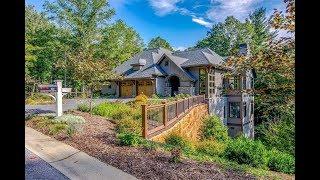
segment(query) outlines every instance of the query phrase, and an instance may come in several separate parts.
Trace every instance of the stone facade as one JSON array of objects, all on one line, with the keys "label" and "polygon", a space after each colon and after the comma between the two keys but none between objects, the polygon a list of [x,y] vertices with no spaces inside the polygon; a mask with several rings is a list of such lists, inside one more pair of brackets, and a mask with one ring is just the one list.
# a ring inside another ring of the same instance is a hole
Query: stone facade
[{"label": "stone facade", "polygon": [[181,87],[180,85],[179,90],[179,94],[182,94],[180,93],[185,94],[195,95],[195,87]]},{"label": "stone facade", "polygon": [[158,142],[164,142],[166,137],[171,133],[176,133],[190,140],[191,141],[197,141],[200,139],[199,132],[201,127],[203,123],[203,119],[208,116],[208,105],[206,104],[201,104],[195,107],[188,113],[178,122],[171,128],[168,130],[158,135],[151,138],[151,140]]}]

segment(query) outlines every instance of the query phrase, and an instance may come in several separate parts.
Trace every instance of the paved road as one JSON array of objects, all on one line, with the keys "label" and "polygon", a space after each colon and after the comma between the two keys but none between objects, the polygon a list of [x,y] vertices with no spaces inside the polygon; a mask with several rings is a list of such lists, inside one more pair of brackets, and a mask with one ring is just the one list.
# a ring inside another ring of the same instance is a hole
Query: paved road
[{"label": "paved road", "polygon": [[[56,109],[56,108],[55,104],[50,104],[46,105],[25,105],[25,116],[28,116],[33,114],[50,113],[55,113]],[[79,104],[84,104],[82,103],[89,104],[90,100],[91,99],[64,99],[63,102],[63,111],[71,110],[72,109],[76,109]],[[93,105],[102,103],[107,101],[112,102],[119,100],[125,102],[127,102],[134,99],[132,98],[128,98],[124,99],[93,99]]]},{"label": "paved road", "polygon": [[42,179],[55,180],[68,180],[69,178],[64,175],[60,172],[54,168],[49,164],[33,153],[26,148],[25,149],[25,179],[28,180]]}]

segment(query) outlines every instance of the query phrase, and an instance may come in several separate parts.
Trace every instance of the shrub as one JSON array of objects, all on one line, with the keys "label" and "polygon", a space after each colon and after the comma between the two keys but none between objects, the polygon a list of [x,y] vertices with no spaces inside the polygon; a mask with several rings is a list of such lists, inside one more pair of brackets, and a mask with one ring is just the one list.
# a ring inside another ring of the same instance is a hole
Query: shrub
[{"label": "shrub", "polygon": [[287,153],[282,152],[275,149],[272,149],[268,154],[268,166],[270,170],[286,173],[291,174],[295,173],[295,160],[293,156]]},{"label": "shrub", "polygon": [[177,147],[181,149],[191,149],[192,147],[191,143],[187,140],[181,136],[176,133],[172,133],[168,135],[165,139],[165,143],[166,143],[171,146]]},{"label": "shrub", "polygon": [[138,135],[134,133],[128,132],[124,132],[126,133],[122,133],[118,134],[117,138],[118,138],[120,145],[129,146],[137,146],[141,141],[141,137]]},{"label": "shrub", "polygon": [[92,111],[93,114],[103,116],[109,118],[111,118],[115,120],[119,120],[125,118],[123,117],[130,116],[132,113],[132,109],[129,105],[122,103],[118,103],[104,102],[94,107]]},{"label": "shrub", "polygon": [[227,127],[222,124],[222,122],[219,117],[215,116],[210,116],[204,120],[202,128],[201,127],[202,137],[204,139],[214,139],[218,141],[225,141],[229,139],[227,129]]},{"label": "shrub", "polygon": [[140,122],[132,119],[130,118],[126,118],[124,119],[123,119],[119,121],[117,121],[116,128],[116,132],[119,133],[134,133],[140,135],[141,133],[141,129],[142,127]]},{"label": "shrub", "polygon": [[69,124],[67,125],[72,129],[68,131],[70,132],[68,133],[76,131],[81,131],[85,122],[85,120],[84,118],[80,116],[76,116],[71,114],[66,114],[55,118],[54,121],[60,123],[58,122],[63,123]]},{"label": "shrub", "polygon": [[148,101],[148,97],[142,93],[143,94],[139,94],[139,95],[135,97],[135,103],[140,104],[146,104]]},{"label": "shrub", "polygon": [[156,150],[157,148],[158,147],[156,142],[150,140],[144,139],[142,139],[141,143],[144,148],[148,150]]},{"label": "shrub", "polygon": [[219,156],[223,154],[226,147],[227,146],[223,143],[213,140],[204,140],[206,141],[202,141],[197,144],[197,150],[198,152],[212,156]]},{"label": "shrub", "polygon": [[54,100],[51,96],[44,94],[37,93],[35,94],[34,94],[26,98],[25,103],[30,105],[45,104],[49,104],[54,102]]},{"label": "shrub", "polygon": [[175,98],[178,99],[182,99],[190,97],[192,95],[186,94],[181,93],[181,94],[176,95]]},{"label": "shrub", "polygon": [[[54,135],[61,133],[67,133],[68,129],[69,128],[67,124],[63,123],[54,123],[50,125],[49,128],[49,134]],[[67,134],[70,135],[72,134]]]},{"label": "shrub", "polygon": [[274,147],[279,150],[290,154],[294,156],[295,154],[295,122],[291,120],[282,119],[280,120],[275,122],[263,123],[256,128],[255,130],[256,138],[262,141],[263,144],[270,149]]},{"label": "shrub", "polygon": [[90,110],[90,109],[89,105],[85,104],[82,104],[78,105],[77,109],[80,111],[85,112],[89,112]]},{"label": "shrub", "polygon": [[254,167],[265,167],[265,166],[267,162],[267,152],[265,147],[260,141],[256,141],[249,139],[246,138],[242,136],[228,142],[224,154],[227,159],[234,161],[240,164],[246,164],[250,165]]}]

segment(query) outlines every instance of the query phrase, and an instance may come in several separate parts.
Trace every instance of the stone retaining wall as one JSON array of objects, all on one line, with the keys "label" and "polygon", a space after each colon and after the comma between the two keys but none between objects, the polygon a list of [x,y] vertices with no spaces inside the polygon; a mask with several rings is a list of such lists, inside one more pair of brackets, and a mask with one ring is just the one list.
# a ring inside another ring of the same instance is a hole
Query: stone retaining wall
[{"label": "stone retaining wall", "polygon": [[196,141],[199,140],[200,136],[199,132],[203,122],[203,118],[208,116],[208,105],[206,104],[201,104],[195,107],[188,113],[177,123],[170,129],[158,135],[151,138],[151,140],[158,142],[164,142],[165,138],[171,133],[173,132],[178,134],[192,141]]}]

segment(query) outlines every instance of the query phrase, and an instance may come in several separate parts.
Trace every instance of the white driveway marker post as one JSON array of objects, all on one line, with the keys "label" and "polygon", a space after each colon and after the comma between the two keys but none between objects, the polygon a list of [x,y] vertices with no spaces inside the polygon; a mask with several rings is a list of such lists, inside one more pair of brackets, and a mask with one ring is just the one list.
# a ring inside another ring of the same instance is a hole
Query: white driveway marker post
[{"label": "white driveway marker post", "polygon": [[57,117],[62,116],[63,113],[62,108],[62,80],[55,80],[57,86],[56,99],[56,115]]}]

